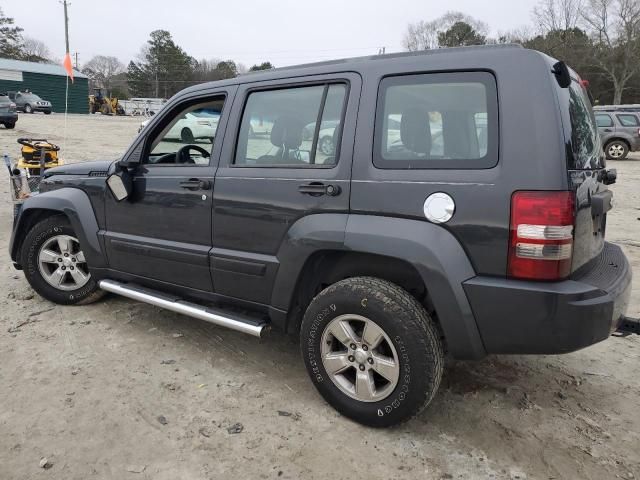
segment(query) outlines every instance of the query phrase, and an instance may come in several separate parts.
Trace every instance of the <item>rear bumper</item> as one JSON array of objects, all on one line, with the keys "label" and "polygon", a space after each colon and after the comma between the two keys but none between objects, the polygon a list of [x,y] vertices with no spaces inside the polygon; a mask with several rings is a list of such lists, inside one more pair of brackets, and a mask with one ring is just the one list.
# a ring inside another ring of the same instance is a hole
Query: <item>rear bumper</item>
[{"label": "rear bumper", "polygon": [[10,112],[12,113],[0,113],[0,123],[5,123],[3,122],[12,123],[16,123],[18,119],[18,114],[14,112]]},{"label": "rear bumper", "polygon": [[470,303],[487,353],[502,354],[555,354],[575,351],[606,339],[616,330],[626,311],[631,293],[631,268],[621,248],[606,242],[603,251],[593,268],[579,277],[560,282],[551,283],[531,282],[496,278],[476,277],[464,283],[464,288]]}]

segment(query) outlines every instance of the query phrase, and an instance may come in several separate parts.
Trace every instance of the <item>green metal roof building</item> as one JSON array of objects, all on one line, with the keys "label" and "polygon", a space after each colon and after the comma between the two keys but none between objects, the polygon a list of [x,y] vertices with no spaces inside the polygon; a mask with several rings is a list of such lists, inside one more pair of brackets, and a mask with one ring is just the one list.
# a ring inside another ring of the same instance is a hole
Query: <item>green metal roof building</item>
[{"label": "green metal roof building", "polygon": [[[28,89],[42,98],[51,102],[54,112],[63,113],[65,108],[66,70],[61,65],[37,63],[0,58],[0,92],[21,91]],[[89,113],[88,94],[88,77],[74,69],[74,83],[69,82],[68,113]]]}]

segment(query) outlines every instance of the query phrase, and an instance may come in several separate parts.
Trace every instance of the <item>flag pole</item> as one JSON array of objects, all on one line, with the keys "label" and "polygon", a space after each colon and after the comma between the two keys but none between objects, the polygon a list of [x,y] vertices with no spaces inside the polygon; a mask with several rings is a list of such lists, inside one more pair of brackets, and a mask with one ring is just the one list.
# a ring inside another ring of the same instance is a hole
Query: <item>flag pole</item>
[{"label": "flag pole", "polygon": [[67,0],[63,0],[62,2],[64,9],[65,40],[66,51],[63,64],[67,74],[66,78],[65,99],[64,121],[63,138],[63,150],[65,157],[66,155],[67,122],[68,114],[69,79],[70,76],[73,83],[73,67],[71,62],[69,42],[68,21],[68,4]]}]

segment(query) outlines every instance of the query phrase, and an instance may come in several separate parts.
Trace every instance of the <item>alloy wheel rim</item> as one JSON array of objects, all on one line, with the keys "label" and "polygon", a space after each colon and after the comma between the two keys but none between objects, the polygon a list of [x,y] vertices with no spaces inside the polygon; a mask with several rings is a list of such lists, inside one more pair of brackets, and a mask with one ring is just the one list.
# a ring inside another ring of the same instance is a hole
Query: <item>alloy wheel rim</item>
[{"label": "alloy wheel rim", "polygon": [[364,402],[377,402],[385,399],[393,392],[398,383],[400,372],[400,363],[398,355],[391,340],[381,327],[369,318],[353,314],[346,314],[334,318],[326,327],[323,333],[321,343],[321,357],[324,368],[334,384],[346,395],[356,400]]},{"label": "alloy wheel rim", "polygon": [[76,290],[87,284],[90,278],[90,275],[84,254],[80,248],[79,241],[74,237],[67,235],[56,235],[46,240],[38,252],[38,265],[41,275],[48,284],[59,290],[68,291]]},{"label": "alloy wheel rim", "polygon": [[616,144],[609,147],[609,155],[613,158],[620,158],[624,153],[624,149],[621,145],[617,144]]}]

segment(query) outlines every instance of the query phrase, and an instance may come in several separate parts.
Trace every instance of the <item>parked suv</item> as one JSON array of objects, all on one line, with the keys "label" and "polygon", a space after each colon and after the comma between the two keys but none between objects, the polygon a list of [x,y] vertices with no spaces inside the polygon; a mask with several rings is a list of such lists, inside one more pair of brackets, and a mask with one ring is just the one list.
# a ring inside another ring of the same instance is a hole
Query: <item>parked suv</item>
[{"label": "parked suv", "polygon": [[605,153],[607,158],[617,160],[625,159],[630,151],[632,152],[640,150],[640,113],[628,110],[606,109],[596,109],[595,116]]},{"label": "parked suv", "polygon": [[26,113],[42,112],[45,114],[51,114],[52,110],[52,104],[48,101],[31,92],[9,92],[9,96],[15,103],[18,111]]},{"label": "parked suv", "polygon": [[13,129],[18,119],[18,116],[16,112],[16,106],[9,98],[5,93],[0,93],[0,124],[5,126],[5,128],[9,129]]},{"label": "parked suv", "polygon": [[[630,294],[631,268],[620,248],[605,241],[606,216],[611,207],[614,172],[606,169],[592,108],[580,79],[563,64],[537,52],[515,47],[475,47],[363,58],[261,72],[188,88],[177,95],[148,124],[120,160],[70,164],[48,170],[39,194],[28,199],[15,220],[10,249],[12,259],[40,295],[59,304],[86,304],[112,292],[257,336],[272,327],[299,335],[304,363],[318,392],[342,414],[369,426],[389,426],[411,418],[430,402],[441,383],[445,354],[458,359],[479,359],[488,354],[556,354],[577,350],[608,338],[623,320]],[[220,113],[212,143],[183,143],[172,138],[172,129],[187,113],[200,109]],[[332,149],[321,148],[318,138],[331,128]]]}]

